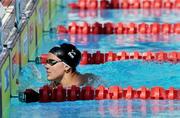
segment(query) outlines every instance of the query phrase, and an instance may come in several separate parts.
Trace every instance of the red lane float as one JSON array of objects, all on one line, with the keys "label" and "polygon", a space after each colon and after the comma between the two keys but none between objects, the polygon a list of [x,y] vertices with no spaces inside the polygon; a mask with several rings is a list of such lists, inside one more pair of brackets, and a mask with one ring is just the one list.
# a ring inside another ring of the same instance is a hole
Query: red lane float
[{"label": "red lane float", "polygon": [[116,60],[125,60],[129,59],[129,53],[128,53],[124,51],[120,52],[116,55],[118,55],[118,59]]},{"label": "red lane float", "polygon": [[107,9],[111,8],[110,5],[109,1],[105,0],[101,0],[100,3],[100,9]]},{"label": "red lane float", "polygon": [[159,9],[163,8],[168,9],[180,9],[180,1],[178,0],[173,1],[169,0],[163,0],[165,1],[159,0],[143,0],[141,3],[141,0],[110,0],[99,0],[101,1],[95,0],[78,0],[78,2],[76,3],[71,3],[67,5],[72,9],[80,9],[82,10],[93,9],[95,10],[100,8],[101,9]]},{"label": "red lane float", "polygon": [[[46,85],[41,88],[40,87],[39,93],[35,92],[34,93],[32,89],[27,89],[24,93],[24,101],[28,103],[31,102],[37,102],[35,101],[44,102],[59,102],[66,101],[85,100],[99,100],[110,99],[114,100],[123,99],[144,99],[167,100],[180,100],[180,89],[176,89],[173,87],[168,88],[170,89],[165,89],[162,87],[157,86],[150,88],[150,89],[143,86],[140,88],[136,89],[131,86],[129,86],[126,88],[122,88],[119,86],[112,86],[108,88],[105,87],[101,85],[95,89],[94,88],[90,86],[86,86],[81,88],[73,85],[72,87],[66,89],[61,86],[62,85],[56,86],[58,87],[54,89],[50,87],[47,85]],[[23,96],[19,97],[22,98],[22,97]]]},{"label": "red lane float", "polygon": [[149,29],[150,31],[149,25],[145,23],[142,23],[138,25],[138,33],[141,34],[146,34],[150,33]]},{"label": "red lane float", "polygon": [[173,4],[174,6],[173,7],[177,9],[180,9],[180,0],[175,0],[175,3]]},{"label": "red lane float", "polygon": [[[180,61],[180,52],[174,52],[176,51],[170,52],[162,52],[164,51],[154,52],[149,51],[142,53],[141,53],[137,51],[131,52],[131,53],[124,51],[116,53],[110,51],[106,53],[102,53],[99,51],[94,52],[96,53],[90,53],[86,51],[83,51],[82,53],[82,57],[80,63],[81,65],[92,64],[102,64],[106,62],[122,60],[130,60],[128,59],[135,60],[153,61],[162,62],[166,62],[179,63]],[[43,54],[40,56],[36,58],[39,58],[34,61],[38,64],[46,64],[47,56],[47,54]]]},{"label": "red lane float", "polygon": [[59,25],[57,28],[57,33],[59,34],[68,33],[67,29],[62,25]]},{"label": "red lane float", "polygon": [[123,0],[120,4],[120,8],[125,9],[129,9],[129,4],[128,0]]},{"label": "red lane float", "polygon": [[141,99],[148,99],[150,97],[150,93],[151,91],[147,88],[143,86],[141,88],[137,89],[137,96]]},{"label": "red lane float", "polygon": [[80,95],[80,99],[83,100],[93,100],[94,98],[94,88],[90,86],[85,86],[87,87],[82,87]]},{"label": "red lane float", "polygon": [[180,90],[176,90],[175,88],[171,87],[167,90],[167,99],[169,99],[173,100],[174,99],[178,99],[179,101],[180,97]]},{"label": "red lane float", "polygon": [[118,99],[122,99],[123,97],[123,89],[121,87],[117,86],[113,86],[109,87],[107,98],[108,99],[114,99],[114,100]]},{"label": "red lane float", "polygon": [[98,7],[98,1],[96,0],[90,0],[87,6],[88,6],[89,9],[97,9]]},{"label": "red lane float", "polygon": [[127,26],[127,31],[128,29],[127,34],[136,34],[137,32],[137,24],[133,23],[129,23]]},{"label": "red lane float", "polygon": [[123,97],[126,99],[130,99],[137,98],[136,92],[135,88],[134,90],[131,86],[127,86],[129,87],[123,89]]},{"label": "red lane float", "polygon": [[[82,59],[81,64],[85,65],[86,64],[100,64],[111,61],[123,60],[134,59],[141,59],[147,61],[152,61],[165,62],[169,62],[176,63],[180,62],[180,56],[179,52],[162,52],[164,51],[157,52],[153,52],[149,51],[147,52],[141,53],[137,51],[131,53],[123,51],[118,53],[117,54],[111,51],[107,53],[102,53],[99,51],[95,53],[91,54],[86,51],[82,53]],[[93,63],[88,63],[87,59],[90,58],[92,59],[88,59]],[[92,56],[90,55],[93,55],[93,58],[91,58]],[[89,57],[86,56],[89,55]],[[85,57],[86,59],[86,60],[84,59]],[[100,56],[101,54],[101,58]],[[105,57],[102,57],[103,56]]]},{"label": "red lane float", "polygon": [[103,34],[103,28],[101,23],[96,22],[92,25],[92,29],[91,34]]},{"label": "red lane float", "polygon": [[71,22],[69,25],[68,29],[68,33],[71,34],[78,34],[78,30],[79,26],[75,23],[77,22]]},{"label": "red lane float", "polygon": [[119,0],[111,0],[110,3],[111,8],[115,9],[119,9],[120,7]]},{"label": "red lane float", "polygon": [[176,23],[175,25],[174,23],[174,27],[173,30],[175,31],[172,31],[178,34],[180,34],[180,23]]},{"label": "red lane float", "polygon": [[67,100],[69,101],[73,101],[81,99],[80,98],[80,88],[73,85],[71,88],[67,89],[67,95],[68,93]]},{"label": "red lane float", "polygon": [[123,23],[117,23],[119,24],[115,24],[115,26],[114,30],[115,34],[124,34],[125,33],[125,29]]},{"label": "red lane float", "polygon": [[166,93],[164,88],[160,87],[155,87],[151,88],[151,97],[150,95],[151,99],[166,99]]},{"label": "red lane float", "polygon": [[46,62],[48,54],[41,54],[41,55],[35,58],[35,63],[40,64],[46,64]]},{"label": "red lane float", "polygon": [[91,62],[97,64],[105,63],[104,62],[104,53],[103,55],[100,51],[96,51],[98,52],[92,54],[92,57]]},{"label": "red lane float", "polygon": [[111,51],[107,52],[109,53],[105,53],[105,61],[103,62],[114,61],[115,61],[117,57],[117,54]]},{"label": "red lane float", "polygon": [[90,34],[90,27],[88,23],[87,22],[83,22],[79,27],[78,30],[78,34],[80,34],[85,35]]},{"label": "red lane float", "polygon": [[60,101],[65,101],[66,98],[63,96],[66,96],[66,92],[64,88],[61,86],[56,87],[58,88],[54,88],[50,90],[52,91],[51,94],[49,94],[51,97],[51,101],[62,102]]},{"label": "red lane float", "polygon": [[150,51],[143,53],[143,59],[147,61],[153,61],[155,58],[155,54]]},{"label": "red lane float", "polygon": [[164,62],[168,61],[167,53],[166,53],[162,51],[158,52],[154,55],[157,56],[155,58],[157,61]]},{"label": "red lane float", "polygon": [[65,101],[66,100],[65,95],[66,97],[66,90],[61,86],[56,87],[58,88],[53,89],[53,92],[55,96],[54,101],[60,102],[61,101]]},{"label": "red lane float", "polygon": [[172,31],[172,24],[164,23],[166,24],[162,24],[161,32],[164,34],[170,34]]},{"label": "red lane float", "polygon": [[168,52],[168,57],[169,61],[176,62],[178,62],[180,58],[178,56],[178,52],[170,52],[169,54]]},{"label": "red lane float", "polygon": [[86,22],[82,22],[81,24],[77,24],[76,22],[71,22],[68,26],[68,28],[64,27],[66,26],[59,25],[57,28],[57,33],[60,34],[68,33],[71,35],[77,34],[81,35],[96,34],[151,34],[155,35],[160,34],[172,34],[172,33],[176,34],[180,34],[180,23],[173,24],[163,23],[164,24],[154,23],[150,24],[142,23],[138,24],[133,22],[129,23],[122,23],[120,22],[116,24],[109,22],[102,24],[98,22],[95,22],[95,23],[91,25]]},{"label": "red lane float", "polygon": [[95,91],[95,98],[96,100],[100,100],[107,99],[108,91],[108,89],[103,86],[99,86]]},{"label": "red lane float", "polygon": [[142,59],[142,54],[141,54],[137,51],[134,52],[130,54],[130,59]]},{"label": "red lane float", "polygon": [[158,23],[152,23],[154,24],[150,24],[150,33],[153,34],[159,34],[160,32],[160,24]]},{"label": "red lane float", "polygon": [[114,24],[109,22],[108,22],[104,24],[104,30],[103,28],[104,34],[113,34],[114,33],[113,29],[114,31]]},{"label": "red lane float", "polygon": [[91,64],[91,54],[86,51],[83,51],[82,53],[82,57],[80,63],[82,65]]},{"label": "red lane float", "polygon": [[172,4],[171,0],[166,0],[163,5],[164,7],[164,8],[168,9],[172,9],[173,7],[173,2]]},{"label": "red lane float", "polygon": [[23,102],[30,103],[31,102],[35,102],[40,100],[39,93],[35,91],[32,89],[27,89],[23,92],[19,93],[19,100]]},{"label": "red lane float", "polygon": [[39,102],[50,102],[51,100],[52,89],[47,85],[44,86],[39,89],[40,98]]},{"label": "red lane float", "polygon": [[87,9],[87,7],[86,0],[78,0],[78,5],[77,6],[81,9]]}]

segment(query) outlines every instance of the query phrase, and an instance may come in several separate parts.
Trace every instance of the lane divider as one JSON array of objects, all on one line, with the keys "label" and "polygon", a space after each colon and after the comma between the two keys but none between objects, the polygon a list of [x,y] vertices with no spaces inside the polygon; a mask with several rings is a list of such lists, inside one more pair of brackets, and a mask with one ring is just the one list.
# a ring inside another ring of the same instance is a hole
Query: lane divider
[{"label": "lane divider", "polygon": [[147,52],[141,53],[137,51],[131,53],[124,51],[117,53],[113,53],[115,52],[110,51],[107,53],[101,53],[100,51],[96,51],[98,52],[92,54],[87,52],[88,51],[84,51],[83,53],[82,51],[82,58],[80,64],[84,65],[89,64],[100,64],[111,61],[126,60],[130,60],[128,59],[134,60],[132,59],[137,60],[137,59],[140,60],[150,61],[165,62],[169,62],[176,63],[180,62],[180,52],[162,52],[164,51],[157,52],[153,52],[149,51]]},{"label": "lane divider", "polygon": [[180,9],[180,1],[178,0],[173,0],[175,1],[169,0],[109,0],[99,0],[101,1],[95,0],[78,0],[78,2],[77,3],[73,2],[67,5],[72,9],[79,9],[84,10],[91,9],[95,10],[93,9],[162,9],[160,8],[169,9]]},{"label": "lane divider", "polygon": [[95,23],[91,25],[86,22],[82,22],[81,24],[77,24],[76,22],[71,22],[68,26],[68,28],[62,25],[57,26],[56,31],[59,34],[69,33],[70,35],[77,34],[85,35],[92,34],[172,34],[172,33],[176,34],[180,34],[180,23],[171,24],[167,23],[160,24],[155,22],[150,24],[144,23],[142,23],[138,24],[133,22],[129,23],[124,23],[120,22],[116,24],[109,22],[102,24],[98,22],[95,22]]},{"label": "lane divider", "polygon": [[64,88],[60,85],[53,89],[47,85],[45,85],[39,89],[39,92],[34,91],[33,89],[26,89],[23,93],[19,94],[19,100],[23,102],[29,103],[30,102],[35,102],[39,101],[40,102],[61,102],[66,101],[85,100],[100,100],[109,99],[113,100],[124,99],[141,99],[150,100],[148,99],[157,100],[180,100],[180,89],[176,89],[173,87],[168,88],[170,89],[164,89],[163,87],[157,86],[150,88],[150,89],[143,86],[140,88],[136,89],[131,86],[126,87],[128,88],[123,88],[119,86],[112,86],[108,88],[105,87],[101,85],[95,89],[94,87],[90,86],[86,86],[81,88],[73,85],[71,88],[67,88],[67,89]]},{"label": "lane divider", "polygon": [[[130,53],[125,51],[120,52],[116,53],[110,51],[106,53],[102,53],[99,51],[94,52],[96,53],[90,53],[87,51],[83,51],[82,53],[82,57],[80,63],[81,65],[92,64],[102,64],[106,62],[116,61],[121,60],[138,60],[151,61],[164,62],[179,63],[180,61],[180,52],[174,52],[176,51],[170,52],[165,52],[161,51],[157,52],[150,52],[152,51],[144,52],[142,53],[137,51],[131,52]],[[46,64],[47,56],[47,54],[41,54],[40,56],[36,57],[35,62],[35,63],[40,64]]]}]

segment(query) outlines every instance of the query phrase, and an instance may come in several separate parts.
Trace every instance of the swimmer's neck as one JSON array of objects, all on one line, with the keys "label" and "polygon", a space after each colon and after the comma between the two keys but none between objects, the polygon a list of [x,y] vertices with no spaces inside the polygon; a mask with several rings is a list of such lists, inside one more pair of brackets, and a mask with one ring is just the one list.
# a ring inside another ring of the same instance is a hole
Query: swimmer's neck
[{"label": "swimmer's neck", "polygon": [[67,88],[72,86],[73,85],[80,86],[81,82],[80,76],[82,75],[80,73],[75,71],[76,72],[73,72],[65,73],[61,81],[60,82],[64,88]]}]

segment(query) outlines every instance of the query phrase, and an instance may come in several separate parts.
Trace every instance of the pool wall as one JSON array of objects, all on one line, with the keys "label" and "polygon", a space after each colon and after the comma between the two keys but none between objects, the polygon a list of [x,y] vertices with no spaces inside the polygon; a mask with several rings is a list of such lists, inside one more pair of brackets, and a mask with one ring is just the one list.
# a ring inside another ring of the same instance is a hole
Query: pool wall
[{"label": "pool wall", "polygon": [[1,113],[3,118],[9,117],[9,113],[10,99],[12,97],[16,97],[18,93],[18,81],[20,69],[26,64],[27,64],[28,60],[33,60],[35,55],[36,55],[35,51],[37,47],[41,45],[42,35],[43,31],[49,31],[49,29],[51,25],[50,21],[56,13],[57,7],[61,4],[61,0],[38,0],[36,1],[29,1],[26,6],[25,11],[29,12],[29,13],[25,15],[27,16],[22,18],[21,24],[20,28],[11,32],[11,36],[4,42],[4,47],[1,53],[0,54],[0,68],[1,66],[0,73],[0,99],[1,97],[0,104],[0,115]]},{"label": "pool wall", "polygon": [[2,116],[4,117],[6,114],[6,117],[8,117],[8,113],[10,102],[10,61],[9,63],[10,58],[8,52],[9,51],[5,49],[5,51],[4,49],[0,56],[4,58],[1,61],[0,68],[1,66],[0,75],[0,83],[1,85],[0,84],[1,93],[0,91],[1,95],[1,108],[0,108]]}]

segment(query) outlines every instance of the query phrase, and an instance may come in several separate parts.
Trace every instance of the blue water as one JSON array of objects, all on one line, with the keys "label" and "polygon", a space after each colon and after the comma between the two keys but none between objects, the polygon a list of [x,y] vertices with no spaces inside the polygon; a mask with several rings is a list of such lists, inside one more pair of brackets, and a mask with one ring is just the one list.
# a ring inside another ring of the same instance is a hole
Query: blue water
[{"label": "blue water", "polygon": [[24,103],[19,103],[17,100],[13,99],[12,101],[13,103],[11,107],[11,117],[14,118],[47,118],[51,117],[56,118],[87,118],[97,118],[101,117],[106,118],[113,118],[111,117],[117,118],[121,117],[124,118],[129,117],[127,118],[136,117],[154,117],[159,118],[170,117],[177,118],[179,117],[180,105],[179,107],[180,102],[179,101],[157,100],[105,100],[97,101],[93,100],[89,101],[84,101],[66,102],[54,103],[56,102],[48,103],[32,103],[28,104]]},{"label": "blue water", "polygon": [[[180,111],[180,101],[174,100],[104,100],[98,101],[94,100],[69,102],[33,103],[21,103],[14,97],[11,101],[10,118],[47,118],[51,117],[55,118],[78,117],[127,117],[174,117],[180,117],[179,113]],[[145,86],[150,88],[154,86],[161,86],[167,89],[171,86],[175,87],[176,89],[180,89],[180,63],[177,64],[167,63],[147,62],[138,60],[128,60],[124,61],[109,62],[104,64],[79,66],[77,70],[82,73],[93,73],[99,76],[103,82],[102,84],[108,87],[114,85],[122,86],[124,88],[130,85],[135,88]],[[87,37],[77,36],[71,37],[67,35],[60,35],[50,32],[43,33],[43,44],[39,47],[35,56],[46,53],[55,45],[65,42],[71,43],[77,46],[81,51],[86,50],[90,52],[96,52],[98,49],[102,52],[115,51],[113,52],[125,51],[132,52],[136,50],[141,52],[152,51],[180,51],[180,35],[169,35],[168,37],[160,36],[144,36],[146,37],[143,41],[139,35],[133,35],[133,37],[129,35],[106,35],[92,36],[88,35]],[[109,21],[114,22],[127,22],[131,21],[136,22],[164,22],[175,23],[180,21],[180,13],[175,10],[170,10],[169,12],[161,11],[160,17],[152,14],[147,17],[143,16],[143,11],[137,11],[138,15],[131,14],[133,11],[126,11],[110,10],[102,11],[109,15],[102,15],[99,11],[96,17],[89,16],[83,18],[79,16],[77,11],[73,11],[66,9],[59,8],[57,11],[57,17],[55,17],[52,26],[53,28],[60,24],[66,24],[72,21],[80,22],[85,21],[92,23],[96,21],[103,22]],[[22,91],[27,88],[32,88],[36,90],[43,85],[48,83],[44,66],[42,65],[37,65],[33,63],[29,63],[21,70],[21,77],[19,78],[20,84],[19,90]],[[58,16],[64,16],[64,19]]]},{"label": "blue water", "polygon": [[[157,22],[162,23],[164,22],[175,23],[180,21],[180,18],[179,10],[175,10],[163,9],[159,10],[154,9],[146,10],[142,9],[136,10],[132,9],[126,10],[117,9],[119,10],[98,10],[100,11],[92,10],[68,10],[68,14],[67,17],[69,18],[73,18],[73,20],[75,20],[79,21],[78,17],[79,18],[82,18],[84,21],[84,19],[89,22],[92,23],[98,21],[102,21],[103,19],[103,22],[113,21],[113,23],[116,23],[122,21],[125,23],[128,22],[134,22],[138,23],[145,22],[149,23],[152,22]],[[90,20],[93,18],[95,20]],[[176,17],[178,18],[175,18]]]}]

